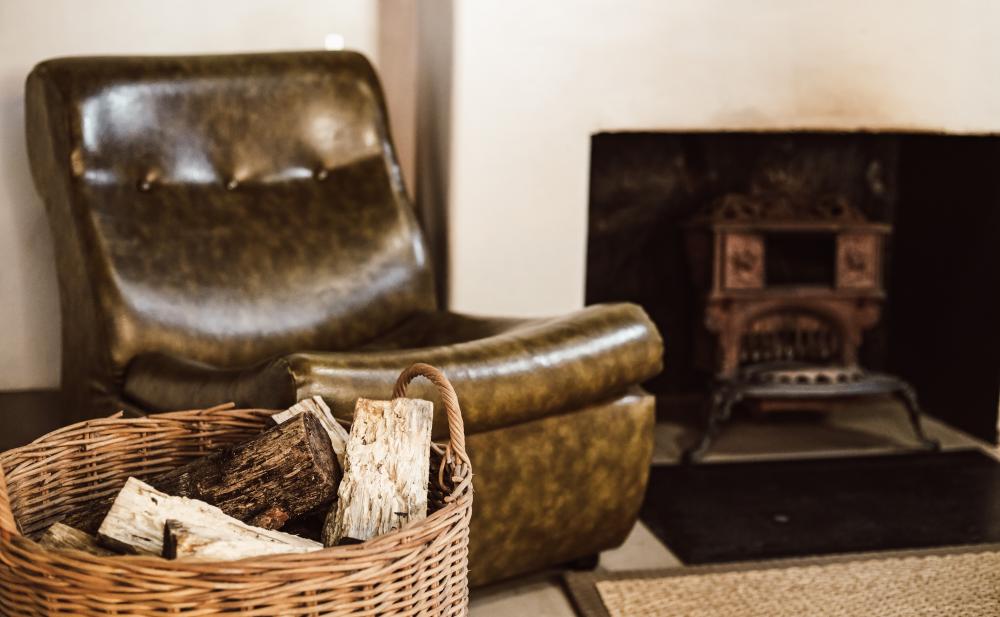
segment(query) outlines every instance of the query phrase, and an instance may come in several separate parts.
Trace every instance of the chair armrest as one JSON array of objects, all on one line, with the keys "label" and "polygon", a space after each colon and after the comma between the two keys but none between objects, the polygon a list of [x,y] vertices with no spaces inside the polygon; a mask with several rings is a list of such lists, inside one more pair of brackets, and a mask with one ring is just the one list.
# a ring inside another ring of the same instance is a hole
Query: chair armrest
[{"label": "chair armrest", "polygon": [[[286,357],[295,380],[297,397],[323,395],[338,418],[351,419],[357,397],[380,399],[390,396],[396,378],[402,369],[415,362],[425,362],[444,370],[460,398],[468,434],[509,426],[608,400],[661,372],[663,345],[658,330],[639,306],[628,304],[594,305],[565,316],[550,319],[511,321],[506,329],[497,327],[497,320],[487,320],[495,334],[470,341],[405,349],[392,349],[329,353],[295,353]],[[439,402],[434,388],[419,379],[410,386],[410,396]],[[435,439],[445,435],[443,418],[435,417]]]},{"label": "chair armrest", "polygon": [[[482,327],[476,327],[476,318],[443,313],[436,318],[446,323],[459,324],[466,333],[492,334],[468,341],[426,345],[407,349],[374,349],[346,352],[306,352],[289,354],[246,369],[224,369],[160,354],[141,355],[131,362],[126,373],[125,392],[126,398],[148,411],[201,408],[231,401],[242,407],[283,409],[306,397],[322,395],[338,418],[351,420],[357,398],[385,399],[391,396],[395,381],[402,370],[414,362],[428,362],[444,371],[459,394],[468,434],[509,426],[610,400],[661,371],[663,346],[658,330],[640,307],[630,304],[594,305],[562,317],[534,320],[501,320],[482,318]],[[439,402],[436,389],[419,379],[409,389],[410,396]],[[446,434],[443,414],[435,414],[435,439]]]},{"label": "chair armrest", "polygon": [[137,355],[130,363],[125,374],[124,392],[126,399],[148,412],[206,408],[231,401],[239,407],[273,409],[284,409],[297,402],[294,380],[287,361],[283,358],[274,359],[249,368],[237,369],[222,369],[205,364],[164,354]]}]

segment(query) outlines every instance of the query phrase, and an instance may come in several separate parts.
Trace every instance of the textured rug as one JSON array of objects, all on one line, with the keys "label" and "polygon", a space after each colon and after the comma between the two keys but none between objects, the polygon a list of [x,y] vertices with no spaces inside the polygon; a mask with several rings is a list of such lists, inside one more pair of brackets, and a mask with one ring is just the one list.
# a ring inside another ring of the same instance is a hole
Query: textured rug
[{"label": "textured rug", "polygon": [[1000,616],[1000,545],[986,547],[913,551],[905,553],[789,560],[725,566],[682,567],[666,570],[606,574],[592,573],[568,573],[564,578],[576,609],[582,617],[992,617]]},{"label": "textured rug", "polygon": [[977,450],[880,456],[766,462],[654,466],[641,515],[643,522],[684,564],[703,564],[874,551],[897,550],[1000,542],[1000,463]]}]

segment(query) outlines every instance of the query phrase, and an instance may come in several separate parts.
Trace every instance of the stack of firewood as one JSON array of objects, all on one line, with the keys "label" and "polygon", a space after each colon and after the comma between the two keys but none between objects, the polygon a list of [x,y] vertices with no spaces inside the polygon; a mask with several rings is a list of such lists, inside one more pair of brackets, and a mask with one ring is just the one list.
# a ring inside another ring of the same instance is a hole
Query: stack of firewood
[{"label": "stack of firewood", "polygon": [[130,477],[115,498],[51,526],[38,541],[48,548],[81,550],[97,555],[129,554],[154,555],[172,559],[193,558],[223,560],[265,555],[308,552],[331,546],[364,541],[427,517],[429,458],[433,405],[428,401],[400,398],[389,401],[358,399],[350,432],[343,428],[320,397],[313,397],[271,417],[275,425],[250,441],[221,450],[160,475],[141,480]]}]

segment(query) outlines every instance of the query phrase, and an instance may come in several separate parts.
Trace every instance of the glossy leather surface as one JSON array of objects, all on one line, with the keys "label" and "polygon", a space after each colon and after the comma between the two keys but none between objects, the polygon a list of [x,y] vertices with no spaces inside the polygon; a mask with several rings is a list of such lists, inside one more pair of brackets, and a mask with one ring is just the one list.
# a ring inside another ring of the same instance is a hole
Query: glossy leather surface
[{"label": "glossy leather surface", "polygon": [[[420,312],[394,331],[395,340],[408,344],[403,350],[383,339],[357,352],[324,352],[298,353],[245,370],[218,370],[165,356],[140,356],[129,368],[125,386],[128,399],[146,409],[160,411],[185,407],[208,406],[222,400],[281,408],[311,395],[323,395],[337,416],[350,419],[357,398],[387,398],[401,369],[415,362],[428,362],[444,370],[460,395],[467,431],[476,432],[508,426],[584,405],[621,392],[660,372],[662,348],[657,331],[640,308],[631,304],[597,305],[560,318],[535,320],[484,319],[444,312]],[[411,387],[411,395],[437,401],[436,392],[427,384],[417,380]],[[435,429],[438,436],[444,428],[444,418],[436,418]]]},{"label": "glossy leather surface", "polygon": [[27,82],[27,133],[34,180],[49,209],[59,260],[64,319],[65,385],[75,392],[74,403],[97,412],[113,402],[100,403],[120,389],[124,368],[139,353],[159,352],[224,366],[238,366],[302,349],[348,349],[382,334],[415,310],[435,308],[433,285],[423,241],[404,191],[389,137],[381,90],[369,63],[359,54],[345,52],[173,58],[102,58],[53,60],[36,66]]},{"label": "glossy leather surface", "polygon": [[[357,396],[386,398],[399,371],[416,360],[439,365],[453,381],[463,405],[476,486],[470,571],[476,585],[589,554],[620,543],[632,526],[647,476],[652,439],[653,399],[633,387],[661,370],[662,340],[643,310],[631,304],[598,305],[558,318],[534,320],[472,317],[438,310],[423,240],[400,180],[378,82],[367,60],[351,52],[326,52],[177,58],[94,58],[53,60],[35,67],[27,82],[27,134],[33,177],[47,208],[55,240],[63,313],[63,386],[69,418],[95,417],[124,408],[139,412],[204,407],[227,401],[250,407],[283,408],[308,395],[322,394],[340,417],[350,417]],[[419,381],[413,395],[435,398]]]},{"label": "glossy leather surface", "polygon": [[621,545],[631,530],[644,497],[653,448],[654,398],[637,389],[614,399],[598,402],[567,414],[562,414],[500,430],[472,434],[466,443],[474,468],[475,503],[470,537],[470,581],[474,586],[563,563]]}]

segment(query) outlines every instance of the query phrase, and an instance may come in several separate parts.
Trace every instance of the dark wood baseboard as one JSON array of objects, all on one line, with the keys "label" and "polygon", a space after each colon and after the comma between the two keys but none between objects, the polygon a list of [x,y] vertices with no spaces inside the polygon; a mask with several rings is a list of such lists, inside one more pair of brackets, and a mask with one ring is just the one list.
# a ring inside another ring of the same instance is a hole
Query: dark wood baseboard
[{"label": "dark wood baseboard", "polygon": [[34,390],[30,391],[18,391],[0,392],[0,452],[29,443],[35,439],[64,425],[65,421],[61,412],[60,398],[58,390]]}]

